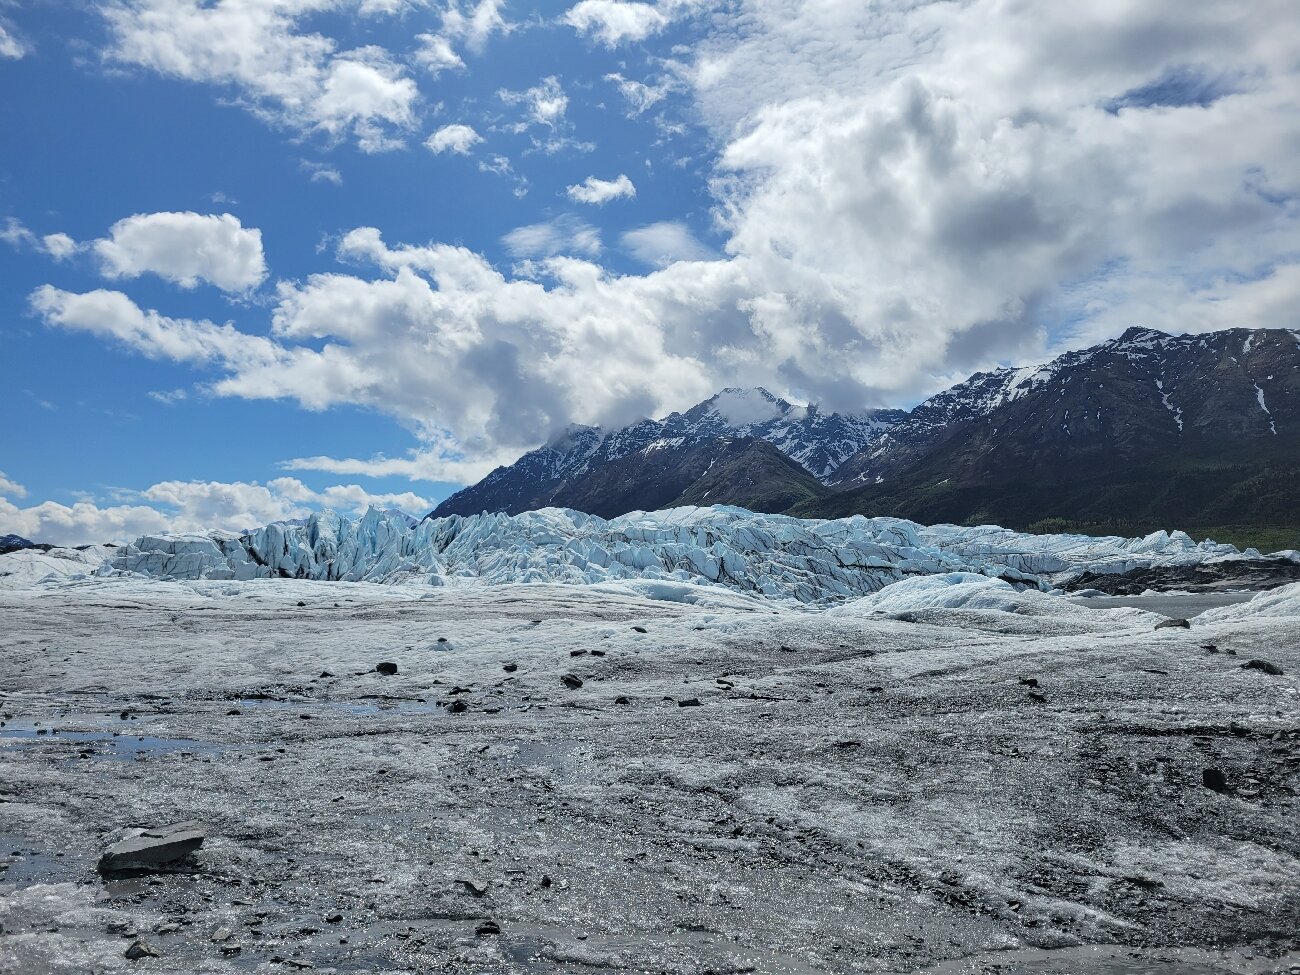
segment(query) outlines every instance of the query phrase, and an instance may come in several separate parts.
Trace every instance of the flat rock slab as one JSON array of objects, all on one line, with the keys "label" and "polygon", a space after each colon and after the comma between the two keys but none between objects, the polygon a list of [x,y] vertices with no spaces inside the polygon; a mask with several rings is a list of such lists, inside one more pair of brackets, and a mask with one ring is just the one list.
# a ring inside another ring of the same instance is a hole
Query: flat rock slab
[{"label": "flat rock slab", "polygon": [[142,830],[109,847],[99,861],[98,869],[102,872],[149,869],[179,860],[200,848],[206,837],[206,826],[193,820],[172,825]]}]

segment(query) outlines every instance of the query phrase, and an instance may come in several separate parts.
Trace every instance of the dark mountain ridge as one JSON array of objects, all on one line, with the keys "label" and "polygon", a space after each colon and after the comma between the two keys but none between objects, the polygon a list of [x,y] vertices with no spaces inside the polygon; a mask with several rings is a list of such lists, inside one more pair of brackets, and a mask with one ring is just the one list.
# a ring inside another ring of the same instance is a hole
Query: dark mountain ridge
[{"label": "dark mountain ridge", "polygon": [[[1106,343],[1060,356],[1043,366],[981,372],[909,410],[836,415],[790,404],[762,390],[727,390],[687,411],[610,433],[582,426],[443,502],[433,515],[563,505],[608,516],[629,510],[683,504],[728,503],[808,517],[890,514],[923,522],[994,523],[1020,529],[1144,532],[1165,526],[1275,547],[1300,547],[1300,333],[1282,329],[1234,329],[1180,337],[1137,327]],[[793,463],[813,468],[797,477]]]}]

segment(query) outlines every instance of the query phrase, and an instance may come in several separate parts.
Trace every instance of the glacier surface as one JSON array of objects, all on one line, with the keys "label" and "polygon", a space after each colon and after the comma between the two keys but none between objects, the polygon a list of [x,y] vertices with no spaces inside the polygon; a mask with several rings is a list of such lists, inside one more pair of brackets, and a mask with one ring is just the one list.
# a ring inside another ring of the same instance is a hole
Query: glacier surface
[{"label": "glacier surface", "polygon": [[443,586],[518,583],[595,584],[634,580],[647,584],[669,584],[679,600],[682,586],[720,586],[737,592],[809,603],[862,597],[910,576],[970,573],[1047,591],[1085,572],[1118,573],[1159,566],[1192,565],[1259,554],[1208,541],[1198,543],[1182,532],[1156,532],[1143,538],[1024,534],[992,526],[922,526],[906,520],[857,516],[835,520],[806,520],[715,505],[633,513],[609,520],[572,510],[551,508],[516,515],[490,514],[429,519],[413,525],[399,513],[374,509],[355,521],[326,510],[299,524],[274,523],[244,534],[224,532],[145,536],[110,553],[96,571],[98,575],[135,574],[170,580],[238,580],[276,578]]}]

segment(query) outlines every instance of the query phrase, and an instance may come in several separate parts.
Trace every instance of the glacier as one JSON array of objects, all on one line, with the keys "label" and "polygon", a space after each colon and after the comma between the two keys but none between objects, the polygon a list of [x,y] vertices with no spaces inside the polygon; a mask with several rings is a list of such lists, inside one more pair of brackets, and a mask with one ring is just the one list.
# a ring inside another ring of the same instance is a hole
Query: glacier
[{"label": "glacier", "polygon": [[1260,555],[1255,551],[1162,531],[1140,538],[1026,534],[992,526],[923,526],[899,518],[857,516],[829,521],[760,514],[733,507],[713,506],[630,513],[610,520],[568,509],[548,508],[516,515],[488,514],[431,518],[414,524],[399,512],[372,509],[357,521],[325,510],[298,524],[276,523],[248,532],[147,535],[109,553],[94,571],[96,576],[137,575],[169,580],[242,580],[273,578],[441,586],[519,583],[594,584],[633,580],[725,588],[742,593],[814,604],[860,597],[911,576],[971,573],[1025,588],[1051,590],[1086,572],[1121,573],[1143,568],[1191,565]]}]

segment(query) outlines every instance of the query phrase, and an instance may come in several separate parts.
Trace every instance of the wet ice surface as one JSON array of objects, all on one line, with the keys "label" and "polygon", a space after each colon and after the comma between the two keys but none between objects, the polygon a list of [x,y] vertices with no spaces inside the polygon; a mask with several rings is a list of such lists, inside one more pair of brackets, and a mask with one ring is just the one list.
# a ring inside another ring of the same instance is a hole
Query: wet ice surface
[{"label": "wet ice surface", "polygon": [[[280,581],[178,584],[107,581],[2,593],[0,776],[0,972],[294,972],[676,972],[1285,972],[1300,962],[1300,843],[1295,794],[1300,757],[1300,616],[1236,616],[1154,631],[1158,616],[1132,610],[1086,610],[1033,593],[1020,612],[926,609],[904,619],[727,597],[712,607],[648,600],[609,589],[526,585],[464,590]],[[193,861],[156,876],[102,880],[94,863],[122,827],[203,820],[211,837]],[[127,962],[123,949],[140,935],[164,957]],[[1262,656],[1285,669],[1280,678],[1239,667]],[[1201,785],[1206,766],[1226,772],[1228,793]],[[377,661],[396,662],[395,677],[374,673]]]},{"label": "wet ice surface", "polygon": [[1135,596],[1101,596],[1072,599],[1074,603],[1096,609],[1137,608],[1169,617],[1192,618],[1207,610],[1247,602],[1255,596],[1254,592],[1167,593],[1162,592]]}]

